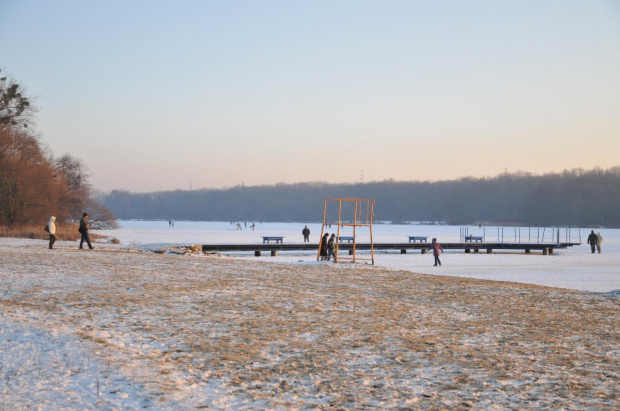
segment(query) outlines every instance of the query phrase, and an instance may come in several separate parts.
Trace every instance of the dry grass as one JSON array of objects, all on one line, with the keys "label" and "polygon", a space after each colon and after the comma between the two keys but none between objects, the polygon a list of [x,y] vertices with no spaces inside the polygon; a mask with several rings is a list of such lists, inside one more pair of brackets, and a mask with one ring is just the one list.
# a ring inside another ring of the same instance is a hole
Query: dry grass
[{"label": "dry grass", "polygon": [[[49,239],[49,235],[43,228],[47,225],[43,223],[40,225],[24,225],[11,228],[5,227],[0,227],[0,237],[21,238],[47,240]],[[79,223],[56,223],[56,237],[57,241],[75,241],[80,240],[81,235],[78,231]],[[104,238],[108,237],[100,235],[89,233],[91,240]]]},{"label": "dry grass", "polygon": [[[620,300],[589,293],[516,284],[424,275],[370,268],[346,268],[339,265],[284,266],[217,258],[101,251],[85,254],[73,249],[48,254],[42,249],[5,249],[0,256],[0,289],[15,287],[0,303],[7,320],[19,314],[22,322],[29,318],[33,326],[70,329],[87,343],[95,343],[93,354],[151,393],[168,406],[167,397],[176,395],[181,408],[310,409],[556,409],[618,409],[620,402],[615,388],[620,377]],[[26,289],[26,278],[37,279]]]}]

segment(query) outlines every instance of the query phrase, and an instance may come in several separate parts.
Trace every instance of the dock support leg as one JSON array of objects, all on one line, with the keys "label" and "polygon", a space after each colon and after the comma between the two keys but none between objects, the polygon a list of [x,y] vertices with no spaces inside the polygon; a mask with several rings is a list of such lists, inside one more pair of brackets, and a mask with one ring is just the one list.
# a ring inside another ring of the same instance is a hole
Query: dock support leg
[{"label": "dock support leg", "polygon": [[469,249],[465,249],[465,253],[471,253],[471,250]]},{"label": "dock support leg", "polygon": [[349,250],[349,255],[353,255],[353,250],[351,250],[353,249]]},{"label": "dock support leg", "polygon": [[421,254],[426,254],[427,253],[427,249],[421,249]]},{"label": "dock support leg", "polygon": [[542,253],[544,255],[549,255],[549,248],[543,248]]},{"label": "dock support leg", "polygon": [[525,253],[528,254],[530,254],[531,250],[529,249],[525,249]]},{"label": "dock support leg", "polygon": [[271,256],[276,256],[278,255],[278,251],[276,250],[271,250]]},{"label": "dock support leg", "polygon": [[479,253],[479,249],[474,249],[474,253]]},{"label": "dock support leg", "polygon": [[554,254],[554,250],[556,249],[553,248],[549,248],[549,255],[553,255]]},{"label": "dock support leg", "polygon": [[259,257],[261,256],[261,252],[262,251],[258,250],[256,251],[255,252],[255,257]]},{"label": "dock support leg", "polygon": [[487,254],[491,254],[492,253],[492,249],[490,248],[487,249]]},{"label": "dock support leg", "polygon": [[401,249],[401,254],[406,254],[406,249]]}]

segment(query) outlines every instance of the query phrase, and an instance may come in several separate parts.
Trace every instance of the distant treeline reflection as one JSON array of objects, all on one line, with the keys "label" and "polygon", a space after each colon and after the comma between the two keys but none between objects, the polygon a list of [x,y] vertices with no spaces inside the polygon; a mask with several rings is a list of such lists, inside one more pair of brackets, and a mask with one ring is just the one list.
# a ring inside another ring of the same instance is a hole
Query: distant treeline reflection
[{"label": "distant treeline reflection", "polygon": [[376,200],[375,221],[439,221],[451,224],[503,224],[537,226],[575,226],[586,227],[597,226],[620,227],[620,166],[605,170],[598,168],[591,170],[576,169],[559,173],[536,175],[522,172],[501,174],[495,177],[481,178],[463,178],[456,180],[430,182],[426,181],[410,182],[390,180],[360,184],[332,184],[320,182],[255,186],[240,186],[224,189],[179,190],[149,193],[132,193],[125,191],[113,191],[103,198],[104,203],[119,219],[179,219],[201,221],[317,222],[322,220],[323,198],[342,197],[371,198]]}]

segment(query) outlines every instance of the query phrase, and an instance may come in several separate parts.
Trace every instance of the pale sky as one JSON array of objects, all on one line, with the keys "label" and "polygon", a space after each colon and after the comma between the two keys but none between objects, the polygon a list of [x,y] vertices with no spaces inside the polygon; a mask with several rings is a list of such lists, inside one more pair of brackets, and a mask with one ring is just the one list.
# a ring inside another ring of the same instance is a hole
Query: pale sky
[{"label": "pale sky", "polygon": [[135,191],[210,188],[310,181],[359,182],[363,170],[365,180],[434,180],[495,175],[506,170],[540,173],[575,168],[620,166],[620,0],[413,1],[317,0],[164,1],[0,0],[0,68],[28,87],[39,109],[36,129],[55,154],[70,153],[87,163],[94,187],[101,190],[124,189]]}]

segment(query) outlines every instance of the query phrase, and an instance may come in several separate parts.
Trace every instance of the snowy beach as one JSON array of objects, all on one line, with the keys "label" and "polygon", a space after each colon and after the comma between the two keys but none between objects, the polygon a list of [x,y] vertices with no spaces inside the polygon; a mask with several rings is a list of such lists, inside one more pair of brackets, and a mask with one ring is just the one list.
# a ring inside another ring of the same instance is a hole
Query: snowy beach
[{"label": "snowy beach", "polygon": [[[315,254],[290,253],[258,258],[240,252],[224,256],[156,254],[147,251],[200,243],[259,243],[262,235],[283,235],[290,242],[301,236],[299,224],[259,224],[256,230],[236,230],[228,223],[165,222],[124,221],[120,229],[101,233],[121,239],[119,247],[98,243],[96,252],[78,251],[75,243],[59,242],[55,251],[46,250],[44,241],[1,239],[0,283],[3,324],[0,328],[1,408],[133,409],[144,408],[281,409],[323,407],[410,408],[536,408],[589,407],[614,410],[620,403],[612,388],[619,381],[620,344],[617,315],[620,247],[616,230],[607,230],[603,254],[591,255],[587,245],[564,250],[553,256],[517,253],[475,254],[445,253],[443,267],[432,267],[430,255],[377,253],[376,265],[317,263]],[[405,235],[425,234],[449,241],[458,239],[457,226],[376,225],[374,241],[401,241]],[[583,291],[555,289],[516,283],[551,285]],[[320,235],[320,225],[309,225],[315,239]]]},{"label": "snowy beach", "polygon": [[617,293],[593,293],[511,283],[418,274],[363,265],[287,264],[213,256],[144,253],[100,246],[94,251],[78,251],[74,243],[60,243],[57,250],[49,251],[33,240],[0,239],[0,301],[3,322],[0,328],[0,409],[190,409],[306,409],[310,408],[459,409],[617,409],[620,405],[616,390],[620,375],[620,324],[617,314],[620,304]]}]

